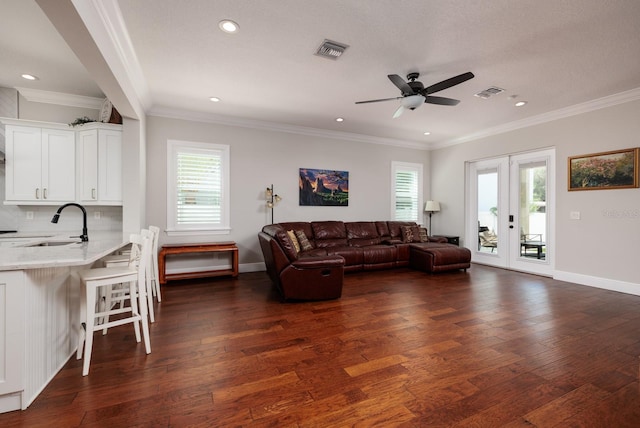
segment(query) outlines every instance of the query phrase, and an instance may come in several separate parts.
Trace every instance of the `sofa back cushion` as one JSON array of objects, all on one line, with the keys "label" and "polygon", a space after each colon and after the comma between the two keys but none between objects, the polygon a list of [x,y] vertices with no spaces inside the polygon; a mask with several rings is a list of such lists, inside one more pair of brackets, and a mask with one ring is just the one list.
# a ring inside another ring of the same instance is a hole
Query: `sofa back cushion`
[{"label": "sofa back cushion", "polygon": [[348,245],[347,236],[344,222],[340,221],[317,221],[311,223],[316,248],[323,248],[337,246],[344,246]]},{"label": "sofa back cushion", "polygon": [[286,230],[303,231],[306,236],[309,240],[313,240],[313,231],[309,222],[284,222],[278,224]]},{"label": "sofa back cushion", "polygon": [[289,260],[292,261],[297,260],[298,256],[298,251],[290,238],[287,230],[279,224],[275,224],[271,225],[263,226],[263,232],[273,237],[278,243]]},{"label": "sofa back cushion", "polygon": [[[409,243],[428,242],[428,238],[426,235],[426,229],[423,229],[416,225],[417,226],[401,226],[402,238],[403,243]],[[424,230],[424,233],[421,233],[421,230]]]},{"label": "sofa back cushion", "polygon": [[378,234],[378,236],[382,239],[386,239],[390,238],[390,233],[388,223],[387,221],[376,221],[375,223]]},{"label": "sofa back cushion", "polygon": [[375,222],[348,222],[344,224],[347,233],[347,237],[350,246],[354,246],[359,247],[380,244],[380,237],[379,237]]},{"label": "sofa back cushion", "polygon": [[416,222],[398,221],[388,221],[389,233],[392,238],[398,239],[402,240],[402,236],[403,236],[401,227],[406,226],[417,226]]}]

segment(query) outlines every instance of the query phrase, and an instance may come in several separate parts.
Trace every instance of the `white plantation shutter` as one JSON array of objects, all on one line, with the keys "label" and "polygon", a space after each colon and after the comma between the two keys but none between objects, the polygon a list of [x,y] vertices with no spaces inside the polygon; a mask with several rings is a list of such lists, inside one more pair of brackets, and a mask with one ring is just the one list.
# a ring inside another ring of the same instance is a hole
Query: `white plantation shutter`
[{"label": "white plantation shutter", "polygon": [[190,143],[170,140],[168,146],[168,175],[169,179],[168,188],[171,194],[168,200],[168,229],[175,231],[205,231],[228,230],[228,207],[229,203],[228,186],[228,166],[229,150],[228,146],[203,143]]},{"label": "white plantation shutter", "polygon": [[397,221],[413,221],[421,224],[422,214],[421,208],[422,204],[422,164],[415,164],[396,162],[392,162],[392,189],[393,193],[392,198],[392,218]]},{"label": "white plantation shutter", "polygon": [[176,221],[178,225],[197,224],[219,224],[221,220],[221,195],[222,191],[221,168],[221,157],[216,154],[199,154],[184,152],[178,152],[177,157],[177,210]]}]

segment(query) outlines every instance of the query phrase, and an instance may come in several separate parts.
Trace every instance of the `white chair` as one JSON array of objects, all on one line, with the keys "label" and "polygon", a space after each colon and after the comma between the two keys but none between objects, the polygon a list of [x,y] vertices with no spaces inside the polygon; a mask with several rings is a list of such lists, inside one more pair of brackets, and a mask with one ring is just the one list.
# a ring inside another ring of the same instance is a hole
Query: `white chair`
[{"label": "white chair", "polygon": [[158,227],[149,225],[149,229],[153,234],[153,239],[151,253],[151,274],[150,278],[153,283],[152,286],[153,295],[157,298],[158,302],[161,302],[161,293],[159,280],[158,259],[158,243],[160,230]]},{"label": "white chair", "polygon": [[[149,234],[151,241],[151,249],[149,255],[148,269],[146,277],[147,294],[148,302],[148,312],[151,322],[155,323],[155,313],[153,303],[154,295],[160,303],[161,297],[158,268],[157,252],[159,232],[161,230],[155,226],[149,226],[149,230],[143,229],[140,234]],[[130,247],[126,253],[107,256],[102,259],[105,267],[120,266],[128,264],[130,260],[133,251],[135,256],[135,248]],[[117,304],[118,300],[117,298],[112,302]],[[117,288],[115,288],[112,291],[116,292]],[[110,296],[107,293],[107,298]]]},{"label": "white chair", "polygon": [[[107,267],[84,270],[79,272],[84,297],[81,301],[81,321],[84,325],[79,327],[79,338],[76,358],[81,359],[84,344],[83,376],[88,375],[90,364],[94,332],[129,323],[133,323],[137,343],[141,341],[140,324],[142,324],[142,337],[147,355],[151,352],[147,314],[146,281],[146,274],[151,246],[151,240],[149,236],[139,235],[131,235],[130,240],[132,244],[137,245],[140,249],[140,257],[127,266]],[[110,295],[114,284],[128,283],[127,295],[129,302],[129,307],[112,307],[111,303],[107,304],[102,297]],[[122,314],[129,314],[112,321],[109,316]],[[96,319],[104,321],[96,323]]]}]

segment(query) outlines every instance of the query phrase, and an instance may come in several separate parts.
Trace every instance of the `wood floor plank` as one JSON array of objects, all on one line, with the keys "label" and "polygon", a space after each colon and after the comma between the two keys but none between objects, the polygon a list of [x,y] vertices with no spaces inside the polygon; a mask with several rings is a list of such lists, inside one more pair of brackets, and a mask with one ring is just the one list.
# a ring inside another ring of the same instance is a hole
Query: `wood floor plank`
[{"label": "wood floor plank", "polygon": [[410,428],[444,426],[505,427],[640,427],[640,297],[475,264],[468,271],[428,274],[406,268],[345,274],[342,298],[330,301],[282,303],[265,272],[240,274],[237,279],[223,278],[177,281],[163,287],[163,303],[155,303],[156,322],[151,325],[152,353],[147,356],[128,326],[112,328],[106,336],[96,333],[90,375],[81,377],[82,361],[71,358],[27,410],[0,414],[1,427],[70,427],[83,426],[174,427],[271,427],[398,426]]}]

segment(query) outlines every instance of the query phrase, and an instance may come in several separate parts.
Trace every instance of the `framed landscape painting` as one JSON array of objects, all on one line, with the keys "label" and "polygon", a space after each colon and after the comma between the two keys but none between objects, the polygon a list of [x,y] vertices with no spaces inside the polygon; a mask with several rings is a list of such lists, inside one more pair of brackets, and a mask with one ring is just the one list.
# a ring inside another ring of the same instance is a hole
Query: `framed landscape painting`
[{"label": "framed landscape painting", "polygon": [[317,169],[299,168],[299,206],[348,206],[349,188],[349,171],[340,171]]},{"label": "framed landscape painting", "polygon": [[568,191],[634,188],[639,187],[638,174],[638,168],[639,148],[628,149],[568,157]]}]

